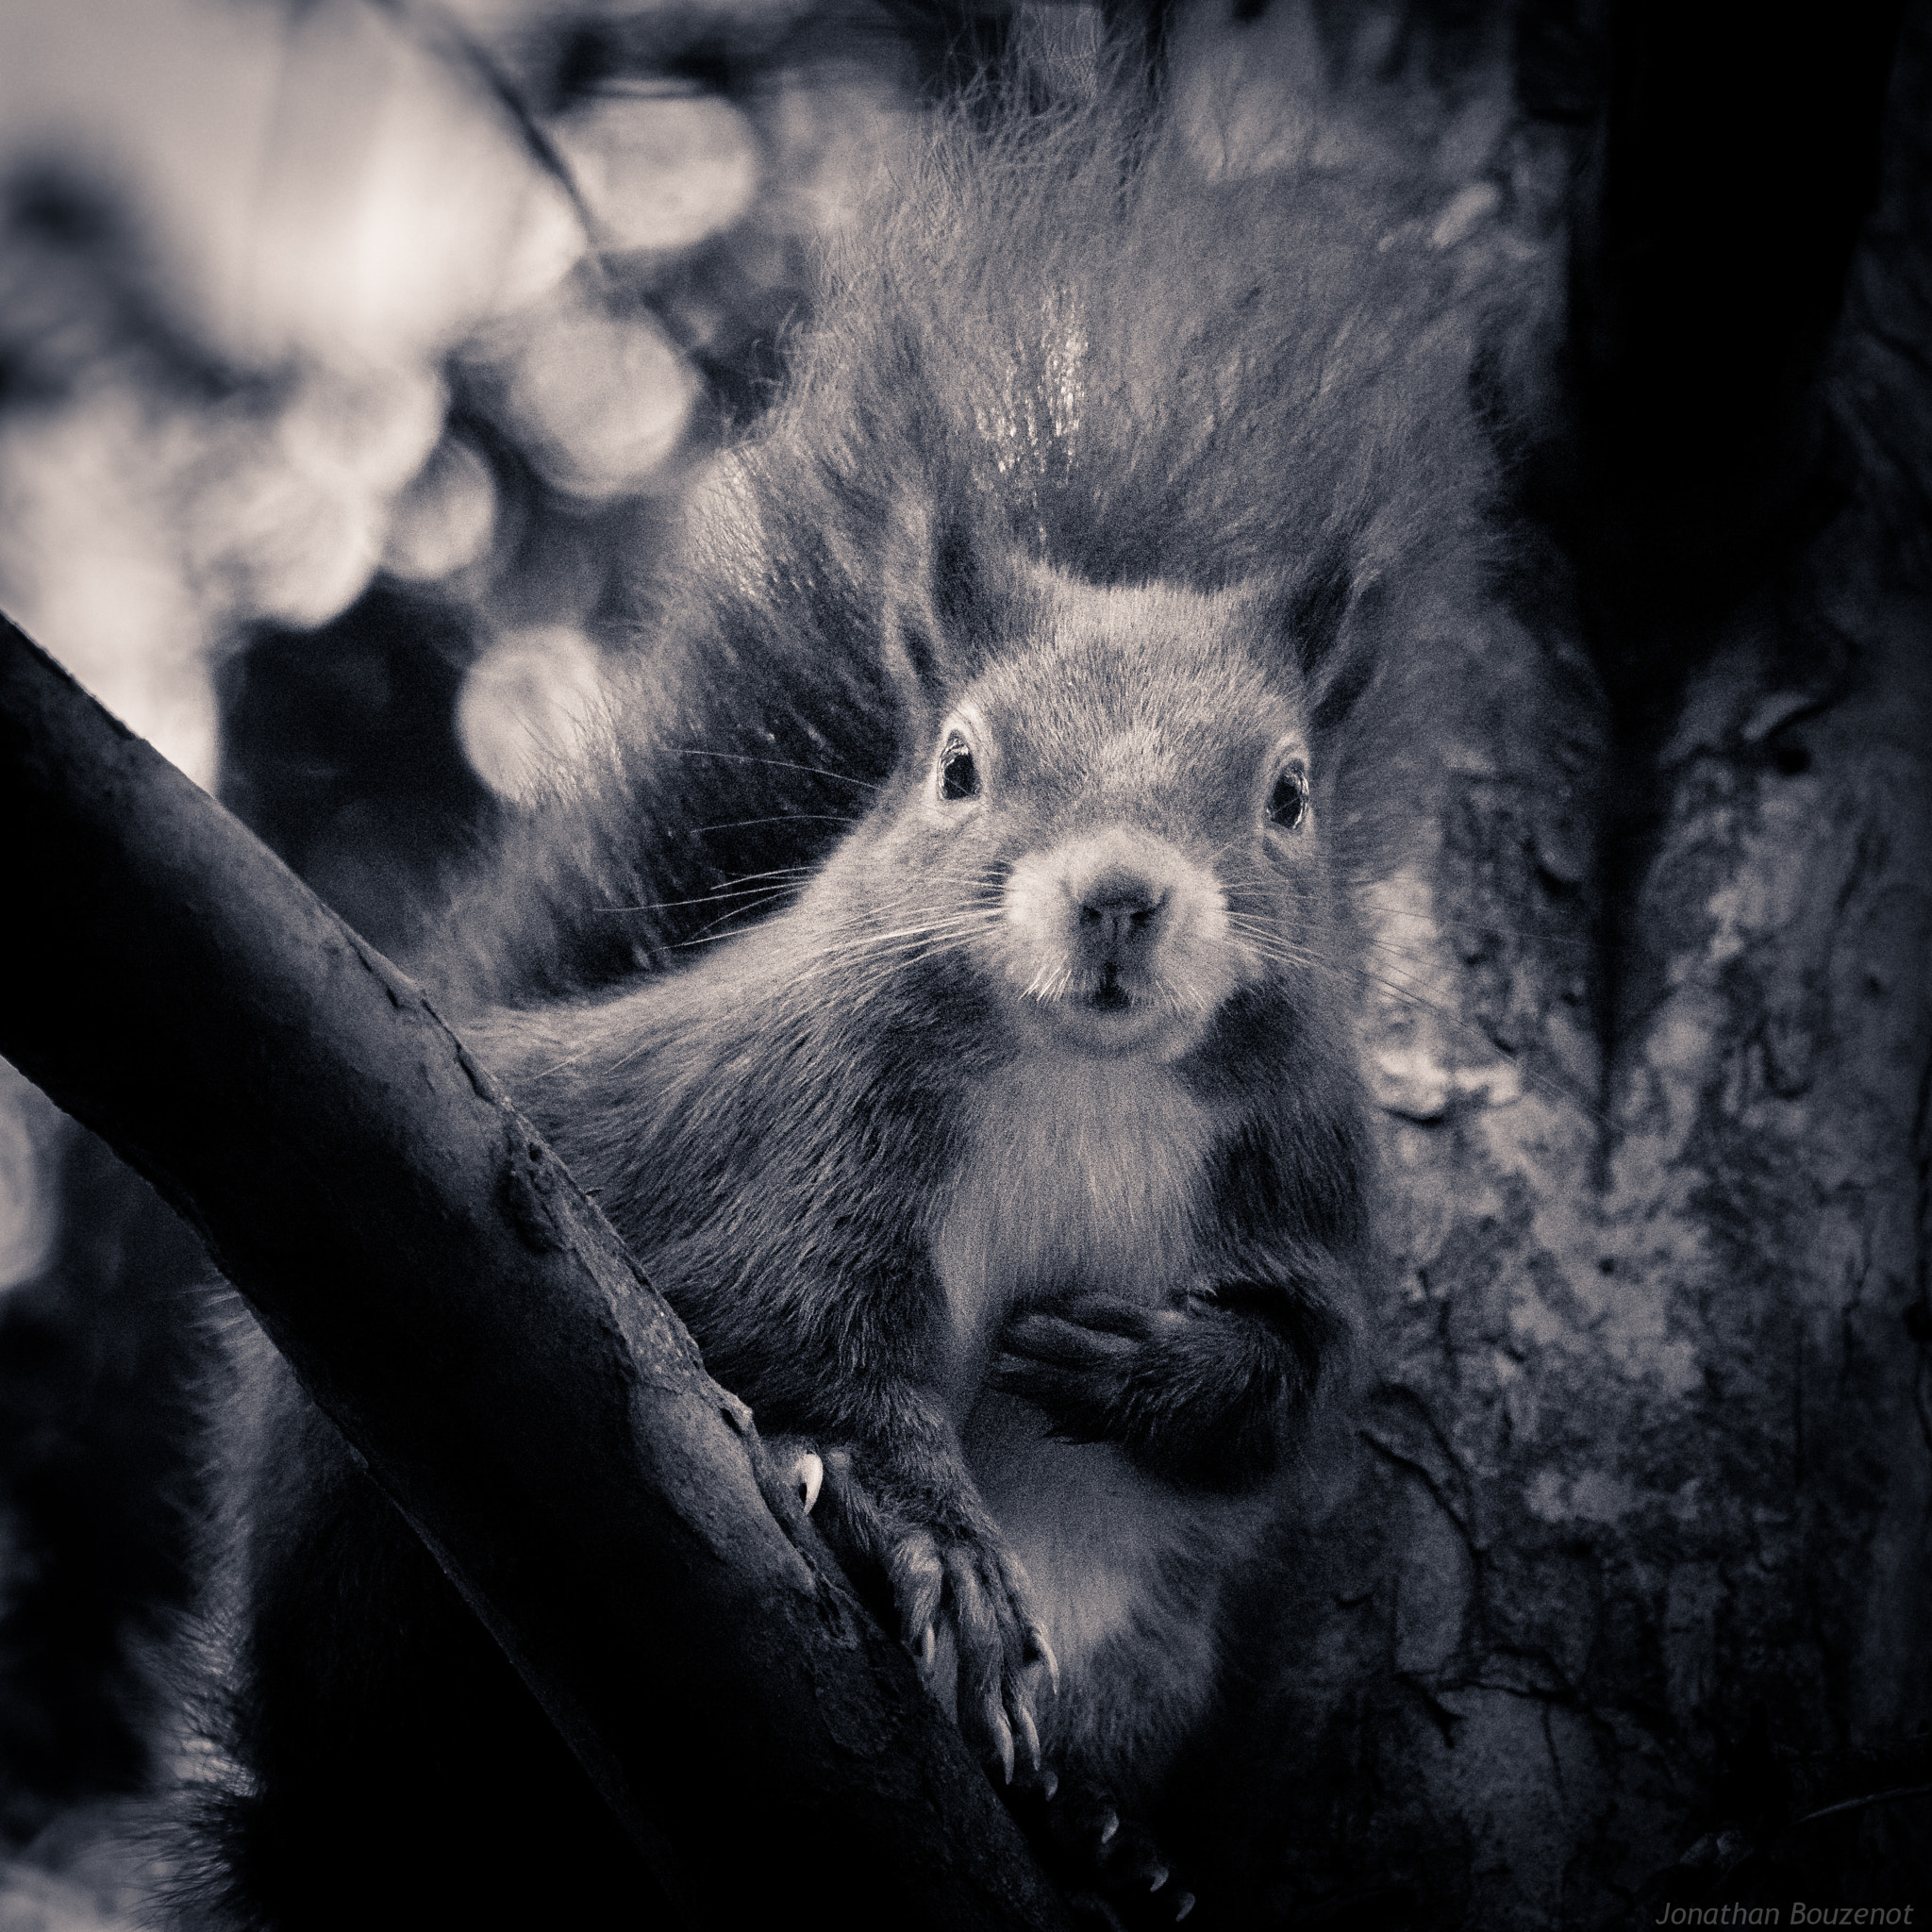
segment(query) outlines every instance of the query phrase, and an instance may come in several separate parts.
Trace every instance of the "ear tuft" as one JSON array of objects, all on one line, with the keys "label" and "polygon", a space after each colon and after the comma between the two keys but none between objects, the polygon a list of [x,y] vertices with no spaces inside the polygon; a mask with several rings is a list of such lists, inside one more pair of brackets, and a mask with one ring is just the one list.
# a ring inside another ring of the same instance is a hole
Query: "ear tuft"
[{"label": "ear tuft", "polygon": [[1323,681],[1324,668],[1338,647],[1354,590],[1352,564],[1343,545],[1336,541],[1290,583],[1279,609],[1278,621],[1295,656],[1306,684],[1312,690]]},{"label": "ear tuft", "polygon": [[1380,591],[1374,583],[1357,585],[1349,547],[1338,537],[1315,554],[1305,567],[1280,586],[1271,600],[1271,621],[1299,671],[1310,726],[1318,738],[1334,734],[1375,680],[1381,658]]},{"label": "ear tuft", "polygon": [[935,593],[934,518],[929,503],[902,496],[892,504],[881,540],[873,618],[883,669],[897,700],[904,743],[909,745],[924,735],[943,703],[950,675],[945,628]]},{"label": "ear tuft", "polygon": [[1307,680],[1311,727],[1319,738],[1337,733],[1354,712],[1358,701],[1377,681],[1385,667],[1384,632],[1384,593],[1378,585],[1371,584],[1357,591],[1344,607],[1324,656]]},{"label": "ear tuft", "polygon": [[895,691],[909,742],[922,741],[957,700],[959,691],[1009,643],[1020,592],[1009,550],[986,543],[971,514],[923,503],[894,507],[885,567],[879,578],[877,630],[884,667]]}]

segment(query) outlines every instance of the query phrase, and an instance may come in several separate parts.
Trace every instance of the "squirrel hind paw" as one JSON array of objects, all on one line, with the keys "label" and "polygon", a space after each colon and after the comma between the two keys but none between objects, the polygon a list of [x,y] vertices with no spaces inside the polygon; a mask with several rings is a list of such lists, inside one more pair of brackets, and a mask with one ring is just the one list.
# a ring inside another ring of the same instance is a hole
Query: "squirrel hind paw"
[{"label": "squirrel hind paw", "polygon": [[1137,1819],[1124,1816],[1107,1790],[1085,1780],[1070,1779],[1058,1796],[1048,1799],[1046,1820],[1053,1858],[1076,1900],[1090,1907],[1091,1922],[1122,1927],[1124,1932],[1178,1923],[1192,1914],[1197,1898],[1148,1828]]}]

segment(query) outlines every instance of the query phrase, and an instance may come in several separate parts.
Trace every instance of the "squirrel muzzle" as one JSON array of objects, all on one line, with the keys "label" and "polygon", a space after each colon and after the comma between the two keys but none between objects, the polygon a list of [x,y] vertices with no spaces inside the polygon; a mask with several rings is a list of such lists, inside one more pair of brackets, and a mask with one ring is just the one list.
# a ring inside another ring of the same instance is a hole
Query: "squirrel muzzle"
[{"label": "squirrel muzzle", "polygon": [[1225,893],[1213,874],[1167,841],[1133,826],[1119,826],[1027,854],[1014,864],[1006,885],[1003,908],[1009,980],[1017,983],[1022,1000],[1067,1043],[1100,1052],[1148,1052],[1166,1059],[1191,1044],[1247,974],[1228,926]]}]

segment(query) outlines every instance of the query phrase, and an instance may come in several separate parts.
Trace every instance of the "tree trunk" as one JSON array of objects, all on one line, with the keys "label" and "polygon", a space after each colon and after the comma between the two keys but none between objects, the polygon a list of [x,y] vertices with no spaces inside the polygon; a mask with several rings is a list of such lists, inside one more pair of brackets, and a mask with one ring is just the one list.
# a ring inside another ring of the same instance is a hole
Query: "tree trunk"
[{"label": "tree trunk", "polygon": [[1894,87],[1884,196],[1863,233],[1890,24],[1857,12],[1797,40],[1740,18],[1677,23],[1637,6],[1618,14],[1620,79],[1577,214],[1572,437],[1541,474],[1566,479],[1553,520],[1574,575],[1540,571],[1526,630],[1499,618],[1456,665],[1472,701],[1431,747],[1448,785],[1439,839],[1391,891],[1370,969],[1395,984],[1370,1031],[1386,1107],[1394,1266],[1353,1479],[1257,1613],[1273,1696],[1257,1707],[1274,1777],[1228,1808],[1259,1902],[1403,1924],[1534,1928],[1660,1923],[1671,1907],[1932,1907],[1932,1314],[1927,1296],[1932,1071],[1932,605],[1927,596],[1926,30],[1919,9]]}]

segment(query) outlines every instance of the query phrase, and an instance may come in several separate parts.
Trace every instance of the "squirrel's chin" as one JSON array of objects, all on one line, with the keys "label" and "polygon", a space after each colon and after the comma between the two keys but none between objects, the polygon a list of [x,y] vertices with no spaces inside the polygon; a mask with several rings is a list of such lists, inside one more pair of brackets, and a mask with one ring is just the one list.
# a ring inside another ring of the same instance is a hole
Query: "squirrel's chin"
[{"label": "squirrel's chin", "polygon": [[1031,1045],[1100,1057],[1135,1057],[1165,1064],[1182,1056],[1200,1041],[1211,1024],[1213,1015],[1185,1011],[1156,1001],[1124,996],[1111,998],[1074,993],[1053,999],[1024,998],[1019,1006],[1023,1031]]}]

